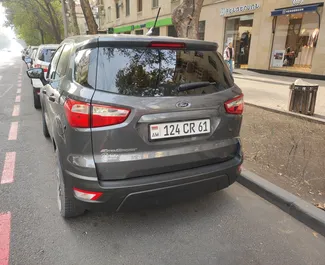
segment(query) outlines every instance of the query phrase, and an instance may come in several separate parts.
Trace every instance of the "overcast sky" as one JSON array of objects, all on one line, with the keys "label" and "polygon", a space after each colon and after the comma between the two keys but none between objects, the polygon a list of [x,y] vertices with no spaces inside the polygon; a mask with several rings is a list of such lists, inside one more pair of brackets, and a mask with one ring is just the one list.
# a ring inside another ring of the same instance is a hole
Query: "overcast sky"
[{"label": "overcast sky", "polygon": [[20,52],[20,51],[22,48],[21,44],[17,42],[14,30],[8,27],[4,27],[5,17],[5,10],[0,2],[0,50],[6,48],[4,49],[9,49],[13,52]]}]

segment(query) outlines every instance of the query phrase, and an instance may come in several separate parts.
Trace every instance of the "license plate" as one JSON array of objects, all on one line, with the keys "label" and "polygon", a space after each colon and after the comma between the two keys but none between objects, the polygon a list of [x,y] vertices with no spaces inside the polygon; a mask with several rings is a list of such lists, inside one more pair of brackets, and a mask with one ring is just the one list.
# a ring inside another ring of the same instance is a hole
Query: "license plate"
[{"label": "license plate", "polygon": [[168,123],[158,124],[154,124],[150,125],[150,139],[153,140],[169,138],[181,137],[188,136],[204,134],[208,134],[211,130],[210,125],[210,120],[208,119],[204,119],[200,120],[197,120],[181,122]]}]

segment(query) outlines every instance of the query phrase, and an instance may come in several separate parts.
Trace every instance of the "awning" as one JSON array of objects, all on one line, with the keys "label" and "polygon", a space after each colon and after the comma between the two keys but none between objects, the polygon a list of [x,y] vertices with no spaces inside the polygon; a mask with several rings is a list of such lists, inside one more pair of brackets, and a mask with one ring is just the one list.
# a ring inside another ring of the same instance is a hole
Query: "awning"
[{"label": "awning", "polygon": [[275,9],[275,10],[271,12],[271,16],[276,16],[293,14],[297,13],[308,12],[313,12],[317,11],[317,8],[324,5],[324,3],[316,3],[314,4],[307,5],[303,5],[287,8]]}]

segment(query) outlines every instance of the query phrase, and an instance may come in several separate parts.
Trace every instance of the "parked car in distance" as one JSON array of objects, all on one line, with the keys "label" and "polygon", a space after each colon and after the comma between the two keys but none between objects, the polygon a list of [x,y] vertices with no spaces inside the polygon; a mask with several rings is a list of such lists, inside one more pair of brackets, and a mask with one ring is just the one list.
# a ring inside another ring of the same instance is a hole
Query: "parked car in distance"
[{"label": "parked car in distance", "polygon": [[243,158],[239,138],[244,104],[242,91],[236,85],[221,55],[217,51],[217,43],[177,38],[123,35],[74,36],[63,41],[54,56],[49,67],[48,80],[44,80],[44,70],[40,68],[28,70],[28,76],[42,80],[44,86],[41,90],[43,132],[46,137],[50,137],[56,154],[58,207],[62,216],[67,218],[79,215],[88,210],[99,210],[120,211],[138,205],[145,205],[185,196],[194,196],[223,189],[234,183],[239,175]]},{"label": "parked car in distance", "polygon": [[31,59],[29,64],[28,62],[27,65],[28,69],[32,68],[35,60],[36,55],[38,50],[38,46],[36,46],[32,48],[30,58]]},{"label": "parked car in distance", "polygon": [[[46,76],[48,69],[48,67],[52,58],[53,54],[59,46],[60,45],[54,44],[48,44],[44,45],[40,45],[37,50],[37,51],[33,60],[32,67],[35,68],[42,68],[44,73],[44,77]],[[42,81],[41,83],[39,79],[32,79],[31,82],[32,82],[33,92],[34,106],[37,110],[41,108],[40,98],[39,93],[40,95],[40,88],[43,86]]]}]

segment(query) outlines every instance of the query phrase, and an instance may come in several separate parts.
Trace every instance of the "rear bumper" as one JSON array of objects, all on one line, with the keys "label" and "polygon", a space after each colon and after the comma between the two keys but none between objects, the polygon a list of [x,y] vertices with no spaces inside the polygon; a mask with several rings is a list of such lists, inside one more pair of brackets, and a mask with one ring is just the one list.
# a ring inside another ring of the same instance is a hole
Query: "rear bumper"
[{"label": "rear bumper", "polygon": [[234,183],[239,175],[239,167],[242,163],[242,157],[237,157],[226,162],[192,169],[157,175],[123,180],[111,181],[99,181],[96,179],[80,176],[67,171],[64,172],[66,182],[68,182],[70,188],[74,187],[83,190],[102,192],[104,194],[96,201],[92,202],[86,201],[82,201],[77,198],[79,202],[85,209],[99,211],[116,211],[132,209],[138,206],[149,206],[158,202],[168,202],[177,200],[180,198],[194,197],[203,194],[223,189]]}]

